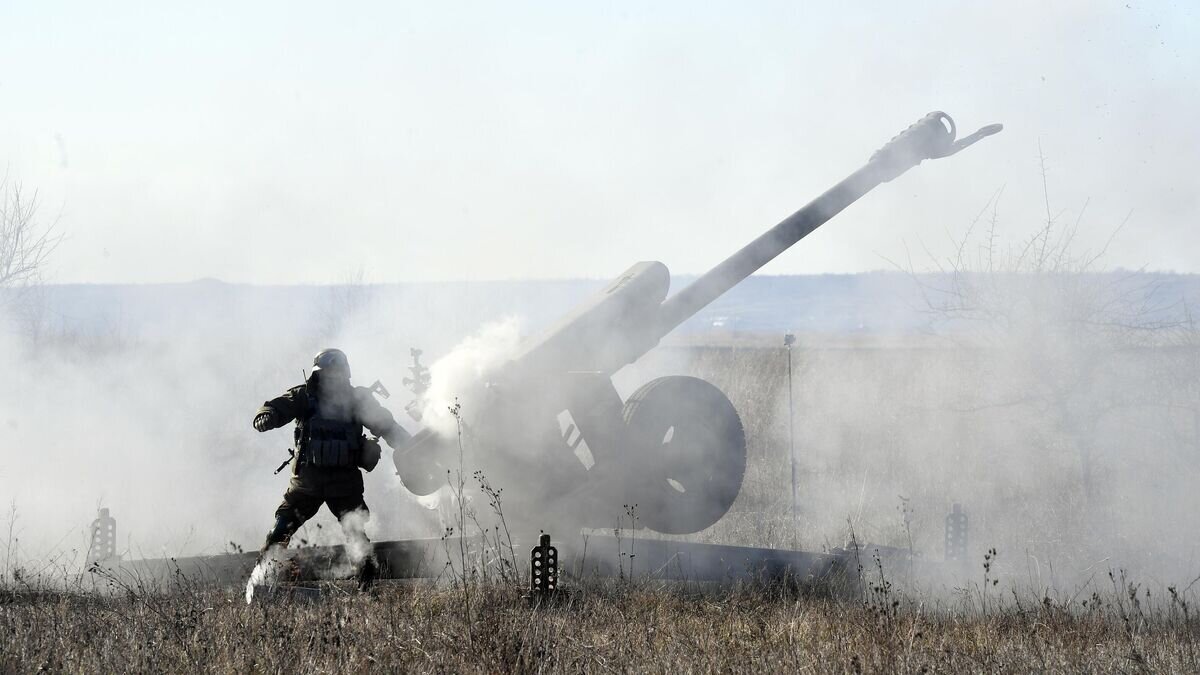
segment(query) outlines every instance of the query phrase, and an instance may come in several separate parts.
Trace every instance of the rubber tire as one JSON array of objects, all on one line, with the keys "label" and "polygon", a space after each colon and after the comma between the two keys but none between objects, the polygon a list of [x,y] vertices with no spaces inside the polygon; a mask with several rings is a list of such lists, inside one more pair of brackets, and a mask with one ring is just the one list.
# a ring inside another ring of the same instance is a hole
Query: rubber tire
[{"label": "rubber tire", "polygon": [[623,416],[631,446],[625,479],[630,505],[635,504],[637,517],[647,527],[666,534],[687,534],[700,531],[714,524],[729,510],[740,491],[746,465],[746,449],[744,429],[734,406],[717,387],[701,379],[685,376],[669,376],[656,379],[639,388],[625,403]]}]

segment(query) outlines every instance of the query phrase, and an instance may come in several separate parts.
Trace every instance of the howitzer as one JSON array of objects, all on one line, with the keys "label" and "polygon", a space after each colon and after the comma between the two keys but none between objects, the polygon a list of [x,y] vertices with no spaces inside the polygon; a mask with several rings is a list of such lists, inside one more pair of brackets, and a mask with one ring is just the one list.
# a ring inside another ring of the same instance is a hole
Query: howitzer
[{"label": "howitzer", "polygon": [[464,405],[469,424],[456,413],[457,433],[425,428],[393,455],[397,471],[408,490],[424,496],[446,484],[446,467],[458,465],[460,451],[469,470],[481,470],[493,485],[506,486],[505,508],[556,526],[610,527],[634,503],[639,524],[664,533],[695,533],[713,524],[726,513],[739,493],[746,464],[745,435],[736,409],[718,388],[696,377],[670,376],[652,380],[623,401],[612,382],[612,375],[656,346],[665,335],[879,184],[894,179],[924,160],[948,156],[1003,128],[996,123],[957,141],[955,123],[944,113],[934,111],[903,131],[871,156],[868,163],[669,298],[670,274],[662,262],[639,262],[542,334],[522,343],[518,354],[494,373]]}]

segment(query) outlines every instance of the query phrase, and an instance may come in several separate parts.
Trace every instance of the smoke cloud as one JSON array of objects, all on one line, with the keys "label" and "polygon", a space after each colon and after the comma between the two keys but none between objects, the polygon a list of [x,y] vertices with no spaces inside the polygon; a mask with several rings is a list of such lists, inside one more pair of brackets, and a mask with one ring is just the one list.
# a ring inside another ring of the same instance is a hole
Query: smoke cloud
[{"label": "smoke cloud", "polygon": [[520,340],[519,323],[516,318],[510,317],[499,322],[484,325],[476,335],[469,336],[430,366],[431,385],[422,410],[422,423],[434,429],[440,434],[451,437],[457,433],[457,422],[450,409],[456,405],[465,405],[469,412],[478,398],[480,387],[486,385],[489,375],[516,355]]},{"label": "smoke cloud", "polygon": [[[806,295],[776,278],[751,279],[755,292],[715,304],[614,380],[622,398],[658,375],[692,374],[717,383],[738,409],[750,446],[743,490],[730,514],[698,540],[833,549],[855,536],[939,556],[943,515],[960,502],[972,518],[972,557],[995,544],[1013,573],[1053,568],[1057,583],[1076,583],[1104,565],[1126,565],[1167,579],[1196,572],[1196,485],[1200,426],[1194,278],[1122,269],[1198,271],[1194,163],[1200,102],[1197,12],[1185,3],[1008,3],[1002,7],[938,2],[868,6],[722,5],[384,6],[340,17],[335,31],[321,9],[245,8],[234,26],[220,9],[72,8],[69,22],[49,3],[0,6],[0,63],[7,99],[0,113],[0,161],[27,188],[40,190],[44,217],[68,235],[44,272],[53,284],[0,291],[0,507],[8,507],[8,556],[31,562],[86,549],[87,526],[99,505],[113,509],[124,557],[178,556],[260,545],[287,479],[270,471],[286,457],[290,432],[254,433],[249,418],[262,402],[301,382],[315,352],[334,345],[348,352],[358,386],[380,378],[395,395],[383,402],[410,431],[422,426],[404,415],[410,346],[429,355],[433,386],[422,408],[423,422],[447,437],[457,434],[456,401],[469,417],[488,405],[483,385],[533,335],[635,260],[664,260],[676,274],[703,272],[859,165],[887,139],[930,109],[945,108],[967,131],[1001,121],[1007,130],[956,158],[930,163],[879,189],[763,270],[767,273],[845,273]],[[445,490],[418,499],[398,482],[387,454],[366,482],[373,517],[361,525],[373,539],[437,536],[445,531]],[[468,481],[481,466],[515,503],[528,476],[550,481],[530,444],[463,466]],[[341,543],[342,531],[325,511],[297,535],[297,543]],[[572,439],[587,420],[550,417],[528,435]],[[993,223],[1045,223],[1008,240]],[[789,371],[780,331],[800,332]],[[567,393],[549,385],[536,393],[548,407]],[[800,499],[794,516],[789,476],[795,465]],[[592,470],[582,440],[575,477]]]}]

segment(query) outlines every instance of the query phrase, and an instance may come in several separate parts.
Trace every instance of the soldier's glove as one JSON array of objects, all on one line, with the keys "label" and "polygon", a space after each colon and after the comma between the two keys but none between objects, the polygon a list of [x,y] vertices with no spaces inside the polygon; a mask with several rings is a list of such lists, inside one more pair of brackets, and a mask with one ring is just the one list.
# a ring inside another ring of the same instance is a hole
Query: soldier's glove
[{"label": "soldier's glove", "polygon": [[267,411],[263,411],[256,415],[253,421],[253,427],[260,432],[264,432],[272,428],[273,414]]}]

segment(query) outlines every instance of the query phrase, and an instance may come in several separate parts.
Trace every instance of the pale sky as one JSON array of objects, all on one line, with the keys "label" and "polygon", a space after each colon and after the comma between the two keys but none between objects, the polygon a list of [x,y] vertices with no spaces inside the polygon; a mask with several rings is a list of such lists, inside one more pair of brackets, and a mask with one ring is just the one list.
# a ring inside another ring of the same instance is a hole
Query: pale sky
[{"label": "pale sky", "polygon": [[0,4],[0,170],[40,193],[45,218],[57,217],[65,239],[49,272],[56,282],[161,282],[213,277],[240,283],[338,282],[360,269],[369,281],[613,277],[637,260],[660,259],[676,273],[700,273],[861,165],[878,146],[929,110],[946,110],[965,132],[999,121],[1007,130],[954,158],[926,164],[874,192],[766,268],[769,274],[878,270],[923,244],[937,253],[1002,186],[1001,223],[1015,235],[1027,233],[1043,215],[1038,140],[1047,156],[1052,206],[1072,219],[1087,198],[1079,246],[1098,247],[1128,212],[1134,213],[1108,258],[1109,265],[1200,273],[1200,178],[1200,2],[1086,1],[778,3],[272,3],[66,2],[3,0]]}]

